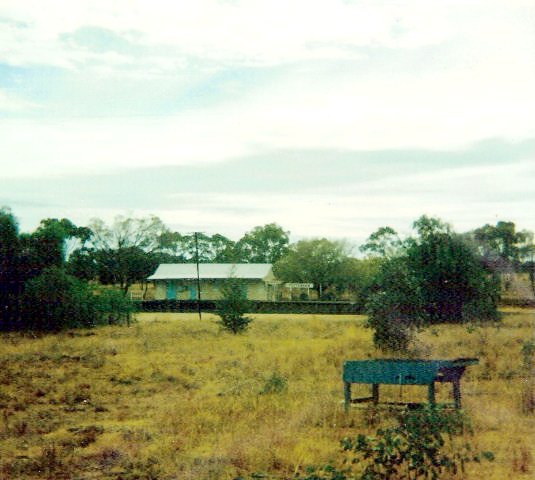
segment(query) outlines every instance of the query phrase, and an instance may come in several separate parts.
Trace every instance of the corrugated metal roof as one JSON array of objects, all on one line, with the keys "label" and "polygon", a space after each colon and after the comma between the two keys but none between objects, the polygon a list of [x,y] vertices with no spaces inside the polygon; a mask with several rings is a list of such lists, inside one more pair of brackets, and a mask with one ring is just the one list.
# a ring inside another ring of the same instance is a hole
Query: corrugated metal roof
[{"label": "corrugated metal roof", "polygon": [[[219,279],[233,277],[247,279],[264,279],[270,272],[272,268],[272,264],[219,264],[214,263],[210,264],[199,264],[199,277],[202,279]],[[148,280],[192,279],[197,279],[196,263],[185,263],[183,264],[160,264],[156,271],[152,276],[148,277]]]}]

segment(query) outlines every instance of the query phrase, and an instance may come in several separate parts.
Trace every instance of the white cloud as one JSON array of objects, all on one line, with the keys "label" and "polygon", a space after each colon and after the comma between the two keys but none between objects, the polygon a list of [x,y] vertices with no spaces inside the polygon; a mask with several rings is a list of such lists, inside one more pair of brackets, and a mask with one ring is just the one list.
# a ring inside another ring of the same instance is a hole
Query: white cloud
[{"label": "white cloud", "polygon": [[[419,0],[403,2],[350,2],[290,0],[266,2],[262,0],[232,3],[213,1],[120,0],[101,2],[82,0],[71,2],[48,0],[45,7],[41,0],[4,0],[0,9],[0,16],[14,21],[0,32],[0,42],[10,47],[0,55],[3,61],[16,64],[48,64],[73,67],[85,57],[83,49],[68,48],[60,39],[60,34],[72,32],[84,26],[96,26],[111,30],[141,45],[157,47],[171,47],[168,57],[189,56],[226,64],[246,64],[265,65],[322,58],[353,58],[356,54],[351,48],[363,46],[384,46],[403,49],[438,44],[444,41],[477,37],[484,40],[480,46],[487,44],[488,52],[494,51],[496,46],[530,34],[529,23],[519,30],[519,22],[507,22],[512,15],[516,20],[531,7],[529,3],[490,1],[471,2],[467,5],[460,2],[434,3]],[[165,57],[164,50],[159,54],[153,50],[153,57]],[[143,63],[152,62],[149,56]]]},{"label": "white cloud", "polygon": [[339,77],[319,69],[313,79],[303,72],[292,73],[262,89],[234,96],[233,100],[184,111],[168,117],[115,118],[88,120],[78,118],[31,120],[5,120],[0,135],[4,148],[11,153],[6,162],[11,176],[53,174],[85,171],[102,171],[126,167],[187,164],[221,161],[229,158],[286,149],[384,150],[410,147],[447,150],[464,148],[478,140],[495,137],[516,140],[535,136],[535,124],[532,119],[535,108],[535,97],[532,93],[535,75],[531,70],[519,67],[511,80],[513,88],[509,88],[504,78],[484,64],[476,68],[445,73],[427,72],[415,77],[405,73],[394,74],[390,77]]},{"label": "white cloud", "polygon": [[39,108],[37,104],[26,100],[17,95],[14,95],[10,92],[4,91],[0,89],[0,112],[13,112],[30,111]]},{"label": "white cloud", "polygon": [[[346,238],[361,242],[380,226],[390,225],[403,234],[409,234],[411,223],[424,213],[452,222],[458,231],[465,231],[503,219],[515,221],[520,228],[534,229],[535,225],[529,205],[533,200],[533,183],[535,179],[535,166],[531,160],[525,160],[509,166],[484,166],[448,169],[433,173],[402,176],[379,182],[358,183],[354,188],[350,187],[324,190],[319,187],[316,193],[300,192],[297,184],[294,192],[245,194],[225,193],[180,193],[169,198],[168,208],[158,213],[169,224],[187,231],[201,229],[212,233],[218,232],[234,237],[247,226],[261,225],[275,221],[287,228],[297,237],[327,235],[331,237]],[[525,200],[518,199],[519,194],[525,194]]]}]

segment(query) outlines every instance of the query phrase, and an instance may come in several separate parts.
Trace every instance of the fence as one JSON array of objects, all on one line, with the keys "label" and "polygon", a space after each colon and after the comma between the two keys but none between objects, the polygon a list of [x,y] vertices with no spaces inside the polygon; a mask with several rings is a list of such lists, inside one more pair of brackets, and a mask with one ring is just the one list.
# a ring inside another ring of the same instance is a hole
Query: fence
[{"label": "fence", "polygon": [[[363,313],[363,306],[357,303],[349,302],[301,301],[283,301],[279,302],[261,301],[250,301],[251,308],[249,313],[278,313],[337,314],[359,314]],[[198,308],[198,304],[196,300],[147,300],[147,301],[136,302],[139,312],[196,312]],[[217,308],[217,302],[210,300],[201,300],[200,304],[202,312],[214,312]]]}]

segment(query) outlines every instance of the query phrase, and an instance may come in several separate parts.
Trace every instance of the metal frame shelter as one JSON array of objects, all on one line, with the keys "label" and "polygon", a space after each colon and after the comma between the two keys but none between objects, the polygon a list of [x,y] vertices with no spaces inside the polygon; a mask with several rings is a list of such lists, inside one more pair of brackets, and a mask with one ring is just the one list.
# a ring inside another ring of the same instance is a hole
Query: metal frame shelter
[{"label": "metal frame shelter", "polygon": [[[475,358],[460,358],[452,360],[387,359],[367,360],[352,360],[344,362],[343,373],[345,408],[347,412],[351,403],[361,403],[371,401],[375,404],[379,404],[379,384],[400,385],[428,385],[428,400],[430,405],[435,405],[435,382],[447,382],[452,383],[452,392],[455,408],[461,409],[461,395],[460,380],[467,366],[478,364],[479,360]],[[372,384],[372,397],[357,398],[353,399],[351,395],[351,383]],[[406,404],[398,402],[394,404],[406,405]]]}]

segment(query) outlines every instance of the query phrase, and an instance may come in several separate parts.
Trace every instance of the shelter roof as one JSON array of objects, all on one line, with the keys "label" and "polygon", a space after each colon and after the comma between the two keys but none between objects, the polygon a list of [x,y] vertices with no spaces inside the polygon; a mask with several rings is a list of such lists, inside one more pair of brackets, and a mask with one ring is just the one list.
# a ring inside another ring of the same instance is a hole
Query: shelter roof
[{"label": "shelter roof", "polygon": [[[231,277],[245,279],[264,279],[271,272],[272,264],[261,264],[257,263],[243,264],[205,263],[199,264],[199,278],[204,279],[222,279]],[[155,273],[148,278],[148,280],[194,279],[198,278],[197,277],[196,263],[176,263],[174,264],[160,264]]]}]

